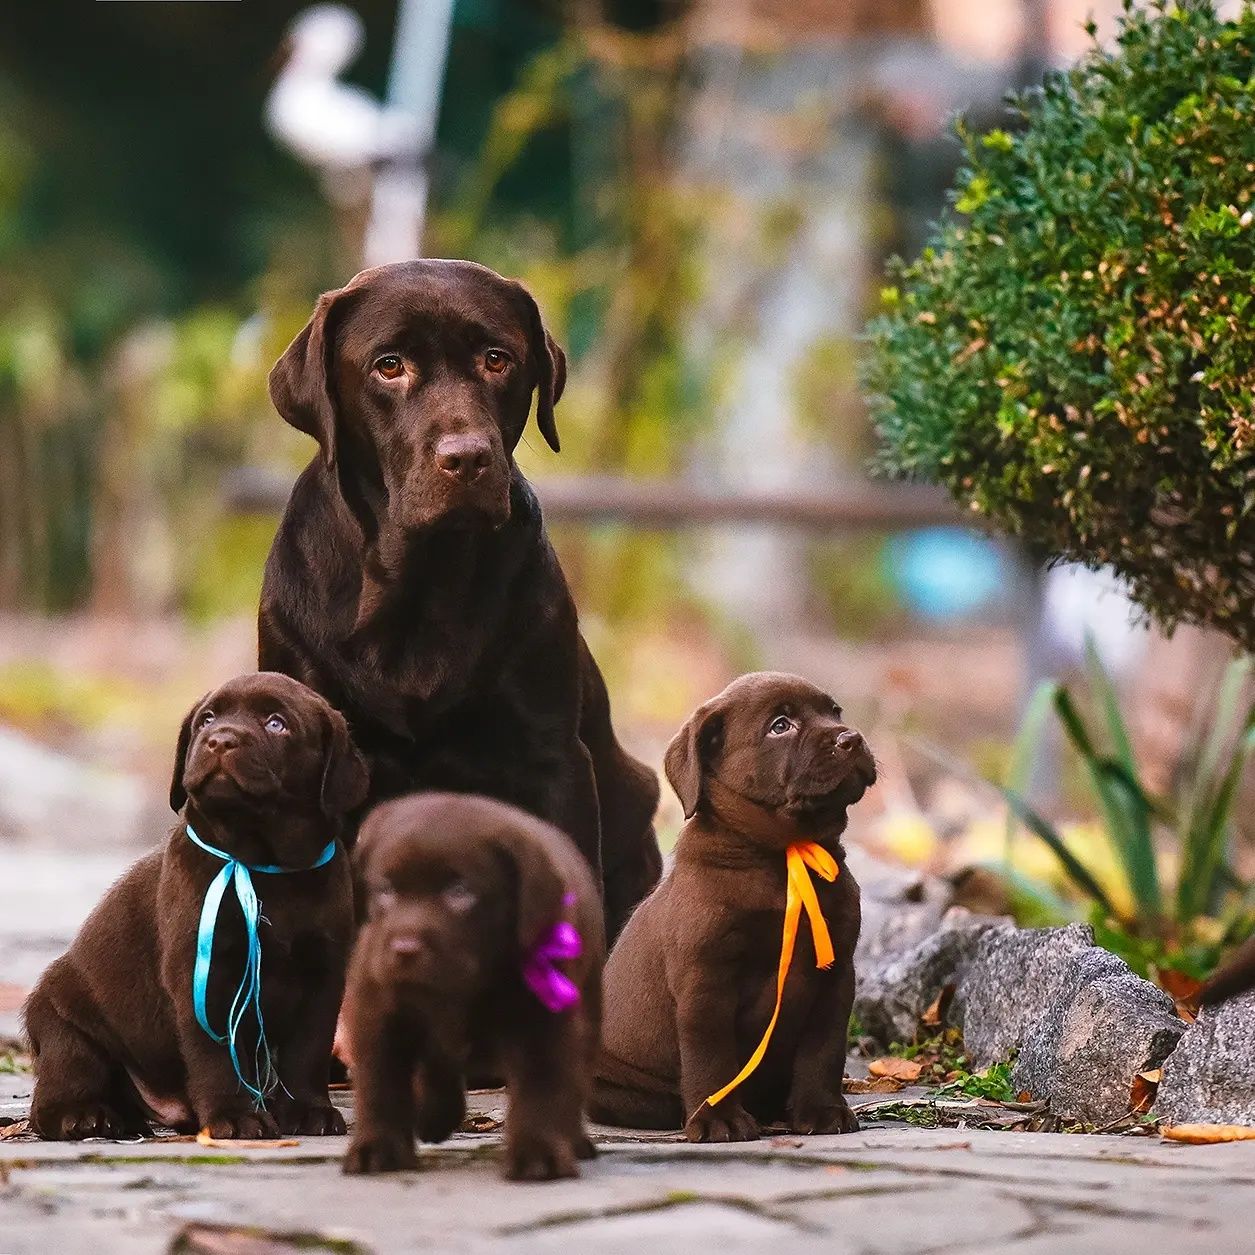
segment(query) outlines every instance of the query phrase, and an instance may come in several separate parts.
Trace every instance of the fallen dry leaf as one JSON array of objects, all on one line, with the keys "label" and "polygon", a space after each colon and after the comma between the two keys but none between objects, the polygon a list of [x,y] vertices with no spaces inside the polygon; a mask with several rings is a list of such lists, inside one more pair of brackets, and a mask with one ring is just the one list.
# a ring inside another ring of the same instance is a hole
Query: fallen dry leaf
[{"label": "fallen dry leaf", "polygon": [[1162,1069],[1155,1068],[1138,1073],[1133,1079],[1130,1092],[1130,1111],[1134,1114],[1143,1114],[1149,1111],[1156,1097],[1158,1086],[1162,1078]]},{"label": "fallen dry leaf", "polygon": [[30,1132],[29,1122],[24,1119],[17,1119],[0,1126],[0,1140],[8,1139],[23,1136]]},{"label": "fallen dry leaf", "polygon": [[1183,1124],[1172,1126],[1164,1126],[1161,1130],[1162,1136],[1168,1140],[1197,1145],[1223,1143],[1247,1140],[1255,1140],[1255,1128],[1235,1125],[1201,1124]]},{"label": "fallen dry leaf", "polygon": [[919,1078],[923,1070],[923,1064],[919,1061],[896,1057],[884,1057],[872,1061],[868,1068],[870,1075],[877,1077],[887,1077],[904,1082],[912,1082]]},{"label": "fallen dry leaf", "polygon": [[905,1084],[891,1077],[878,1076],[867,1079],[859,1078],[847,1078],[843,1085],[844,1092],[851,1094],[882,1093],[896,1093],[905,1088]]},{"label": "fallen dry leaf", "polygon": [[1191,1004],[1195,1001],[1203,985],[1202,981],[1183,972],[1165,968],[1156,968],[1154,972],[1155,980],[1174,1000]]},{"label": "fallen dry leaf", "polygon": [[946,991],[942,990],[926,1010],[921,1018],[922,1025],[929,1027],[939,1027],[942,1021],[942,1008],[943,1000],[946,996]]},{"label": "fallen dry leaf", "polygon": [[205,1147],[230,1150],[243,1149],[276,1149],[300,1146],[299,1140],[290,1138],[278,1139],[220,1139],[212,1137],[207,1129],[203,1129],[195,1136],[196,1143]]}]

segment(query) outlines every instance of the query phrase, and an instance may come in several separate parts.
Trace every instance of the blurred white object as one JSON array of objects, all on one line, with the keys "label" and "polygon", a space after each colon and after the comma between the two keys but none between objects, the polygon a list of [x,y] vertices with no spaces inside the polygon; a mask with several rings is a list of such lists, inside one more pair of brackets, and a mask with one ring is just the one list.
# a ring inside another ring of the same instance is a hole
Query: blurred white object
[{"label": "blurred white object", "polygon": [[1119,675],[1128,674],[1141,660],[1147,648],[1149,633],[1142,613],[1126,593],[1124,585],[1108,567],[1095,571],[1078,565],[1062,565],[1049,570],[1043,578],[1043,626],[1059,671],[1079,664],[1083,659],[1087,634],[1091,637],[1105,666]]},{"label": "blurred white object", "polygon": [[362,88],[339,81],[339,77],[357,57],[364,44],[364,26],[358,14],[339,4],[321,4],[300,13],[288,29],[289,54],[264,105],[266,125],[277,140],[304,162],[322,171],[348,171],[360,169],[395,152],[397,136],[385,121],[384,104]]},{"label": "blurred white object", "polygon": [[341,4],[319,4],[299,14],[288,29],[289,54],[265,103],[265,122],[275,138],[298,158],[320,171],[328,198],[338,202],[361,201],[366,186],[365,173],[375,166],[370,211],[363,252],[367,267],[420,256],[428,189],[427,160],[434,144],[454,0],[400,0],[386,104],[361,88],[339,80],[364,46],[365,28],[358,14]]}]

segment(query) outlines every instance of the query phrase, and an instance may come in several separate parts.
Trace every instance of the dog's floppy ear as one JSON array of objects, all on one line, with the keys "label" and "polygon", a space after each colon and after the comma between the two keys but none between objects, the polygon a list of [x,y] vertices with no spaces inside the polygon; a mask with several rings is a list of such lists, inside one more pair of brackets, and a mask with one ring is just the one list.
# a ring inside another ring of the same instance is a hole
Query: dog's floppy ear
[{"label": "dog's floppy ear", "polygon": [[187,755],[190,745],[194,718],[210,694],[207,692],[197,699],[185,716],[179,732],[170,787],[169,800],[171,809],[177,813],[181,811],[188,799],[183,783]]},{"label": "dog's floppy ear", "polygon": [[328,704],[324,706],[323,717],[326,728],[324,765],[320,799],[322,810],[329,816],[343,815],[360,806],[365,799],[369,788],[369,772],[364,759],[352,742],[344,716]]},{"label": "dog's floppy ear", "polygon": [[664,769],[668,780],[681,803],[685,819],[691,818],[695,812],[702,795],[704,777],[710,758],[722,739],[724,720],[723,712],[715,703],[709,702],[698,708],[672,740],[664,755]]},{"label": "dog's floppy ear", "polygon": [[525,832],[512,830],[498,837],[496,844],[512,865],[516,880],[517,928],[519,946],[525,951],[535,945],[546,928],[554,924],[561,916],[565,885],[545,845]]},{"label": "dog's floppy ear", "polygon": [[530,353],[536,365],[538,380],[537,384],[536,417],[538,427],[553,452],[561,451],[554,410],[564,391],[567,375],[565,354],[545,327],[536,301],[523,285],[515,282],[527,311]]},{"label": "dog's floppy ear", "polygon": [[333,312],[348,289],[341,289],[325,293],[320,297],[310,318],[273,367],[268,378],[269,395],[279,414],[292,426],[315,438],[320,446],[324,463],[329,470],[336,462],[336,411],[330,376],[329,351],[334,330],[332,323]]}]

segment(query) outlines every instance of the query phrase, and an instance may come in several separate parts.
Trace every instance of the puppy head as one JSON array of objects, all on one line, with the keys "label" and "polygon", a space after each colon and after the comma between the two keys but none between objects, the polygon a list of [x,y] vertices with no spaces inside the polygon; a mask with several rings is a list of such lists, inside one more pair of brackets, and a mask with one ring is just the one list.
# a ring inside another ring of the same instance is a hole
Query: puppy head
[{"label": "puppy head", "polygon": [[[277,862],[298,864],[335,836],[341,816],[363,803],[369,784],[367,766],[351,742],[344,717],[311,689],[284,674],[262,672],[237,677],[199,699],[185,717],[178,740],[170,793],[170,805],[177,813],[189,800],[199,812],[229,832],[233,823],[275,816],[266,829]],[[286,818],[314,820],[306,824],[280,822]],[[283,849],[287,843],[299,844],[301,849]],[[305,849],[312,839],[316,848]]]},{"label": "puppy head", "polygon": [[876,779],[875,763],[863,736],[847,724],[836,700],[802,678],[780,673],[755,673],[740,678],[696,711],[668,746],[664,762],[666,774],[682,804],[686,819],[703,809],[736,824],[733,816],[722,816],[710,797],[710,782],[715,780],[728,792],[791,821],[818,829],[843,828],[848,807],[859,800]]},{"label": "puppy head", "polygon": [[284,420],[318,439],[327,468],[335,468],[344,497],[371,539],[385,529],[404,535],[440,524],[462,527],[500,527],[509,517],[512,455],[527,422],[533,390],[537,395],[537,426],[553,450],[560,448],[553,411],[565,384],[565,357],[544,327],[536,303],[524,287],[472,262],[424,259],[372,268],[357,275],[345,288],[322,296],[309,322],[273,368],[269,380],[271,398]]},{"label": "puppy head", "polygon": [[565,839],[547,824],[503,803],[470,795],[424,794],[397,799],[378,806],[363,824],[355,851],[355,866],[366,897],[368,964],[376,982],[461,1002],[501,973],[519,970],[523,956],[562,914],[565,882],[552,856],[552,843]]}]

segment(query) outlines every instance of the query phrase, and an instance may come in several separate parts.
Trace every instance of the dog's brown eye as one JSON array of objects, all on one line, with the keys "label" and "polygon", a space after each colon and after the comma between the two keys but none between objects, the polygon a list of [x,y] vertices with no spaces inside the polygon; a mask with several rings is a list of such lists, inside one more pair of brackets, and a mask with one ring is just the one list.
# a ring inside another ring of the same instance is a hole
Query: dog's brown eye
[{"label": "dog's brown eye", "polygon": [[442,898],[449,909],[457,913],[463,913],[469,910],[476,904],[477,897],[471,886],[461,879],[450,882],[442,891]]},{"label": "dog's brown eye", "polygon": [[389,354],[378,359],[374,366],[375,371],[384,378],[390,380],[398,378],[403,374],[404,368],[403,362],[400,356],[393,354]]},{"label": "dog's brown eye", "polygon": [[266,720],[265,727],[267,731],[275,734],[286,732],[288,728],[286,721],[280,716],[276,714],[273,714]]},{"label": "dog's brown eye", "polygon": [[203,712],[198,723],[202,727],[207,726],[213,722],[215,718],[215,713],[211,710]]},{"label": "dog's brown eye", "polygon": [[502,350],[494,348],[486,351],[484,355],[484,367],[491,373],[502,373],[510,363],[510,356]]},{"label": "dog's brown eye", "polygon": [[786,716],[782,715],[776,717],[769,726],[769,734],[778,736],[786,734],[793,729],[795,725],[791,719]]},{"label": "dog's brown eye", "polygon": [[388,886],[375,886],[372,891],[372,901],[375,908],[380,911],[386,911],[391,909],[397,904],[397,893]]}]

